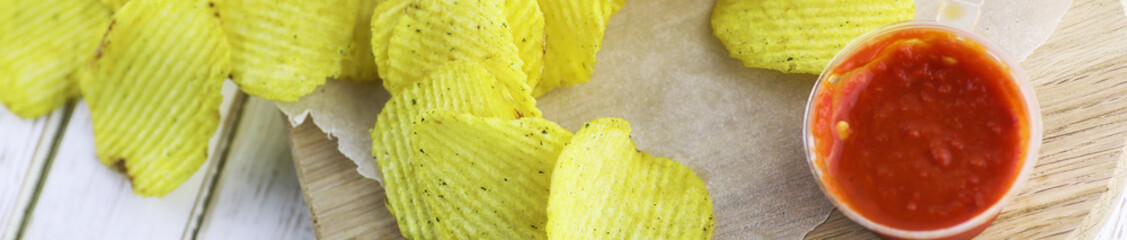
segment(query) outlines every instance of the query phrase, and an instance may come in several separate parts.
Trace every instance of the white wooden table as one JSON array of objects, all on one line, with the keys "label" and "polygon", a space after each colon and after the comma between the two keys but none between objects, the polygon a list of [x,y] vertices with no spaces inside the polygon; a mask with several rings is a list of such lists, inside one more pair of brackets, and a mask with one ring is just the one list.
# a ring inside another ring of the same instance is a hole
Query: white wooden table
[{"label": "white wooden table", "polygon": [[87,106],[81,101],[67,105],[42,118],[31,120],[21,119],[0,106],[0,239],[313,239],[314,235],[290,154],[287,125],[272,102],[242,95],[229,82],[224,87],[224,120],[213,142],[209,160],[186,182],[168,195],[158,198],[146,198],[133,194],[130,184],[124,176],[100,164],[95,155],[91,120]]}]

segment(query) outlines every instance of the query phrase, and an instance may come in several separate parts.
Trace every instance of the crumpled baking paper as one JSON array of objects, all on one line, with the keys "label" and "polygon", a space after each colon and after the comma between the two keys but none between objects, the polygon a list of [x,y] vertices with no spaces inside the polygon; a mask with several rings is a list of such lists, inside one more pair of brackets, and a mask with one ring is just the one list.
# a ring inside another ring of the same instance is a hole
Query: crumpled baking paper
[{"label": "crumpled baking paper", "polygon": [[[633,136],[640,150],[682,162],[703,178],[713,199],[717,220],[716,238],[749,239],[799,238],[824,220],[833,207],[820,192],[808,169],[800,135],[803,113],[808,94],[817,76],[808,74],[786,74],[776,71],[743,67],[740,61],[729,57],[727,51],[712,34],[710,20],[714,1],[629,0],[619,13],[611,19],[592,79],[589,83],[556,90],[538,99],[544,117],[574,131],[585,122],[600,117],[621,117],[633,123]],[[338,140],[340,152],[355,162],[361,175],[383,182],[371,153],[371,140],[368,132],[389,96],[377,82],[361,83],[331,80],[314,92],[293,103],[277,103],[295,127],[309,116],[328,135]],[[1072,1],[1020,0],[987,0],[983,6],[977,30],[997,43],[1016,60],[1022,60],[1046,40]],[[940,0],[917,0],[917,19],[935,19]]]}]

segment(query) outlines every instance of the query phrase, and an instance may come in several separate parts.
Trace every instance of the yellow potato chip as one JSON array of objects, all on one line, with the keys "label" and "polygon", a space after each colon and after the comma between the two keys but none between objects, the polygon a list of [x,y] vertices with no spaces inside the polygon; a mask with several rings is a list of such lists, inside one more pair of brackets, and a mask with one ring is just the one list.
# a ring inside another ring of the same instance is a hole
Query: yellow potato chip
[{"label": "yellow potato chip", "polygon": [[214,10],[203,0],[143,0],[129,2],[115,15],[113,24],[105,36],[92,64],[82,74],[80,81],[81,91],[89,106],[94,129],[97,154],[103,164],[123,171],[132,182],[135,193],[146,196],[162,196],[173,190],[192,175],[206,160],[209,139],[217,129],[220,118],[219,109],[222,99],[220,92],[222,84],[230,70],[229,63],[230,49]]},{"label": "yellow potato chip", "polygon": [[496,118],[486,118],[435,110],[421,114],[411,129],[411,146],[419,152],[413,160],[418,166],[416,170],[424,198],[432,213],[439,239],[546,239],[545,224],[547,220],[546,210],[552,171],[560,152],[573,134],[552,122],[541,118],[523,118],[516,120],[507,120]]},{"label": "yellow potato chip", "polygon": [[352,31],[352,40],[347,47],[344,57],[341,61],[341,73],[339,77],[341,79],[361,82],[374,81],[378,79],[377,69],[372,54],[372,38],[371,25],[373,13],[380,0],[353,0],[358,2],[357,16]]},{"label": "yellow potato chip", "polygon": [[393,97],[383,108],[371,133],[373,140],[373,155],[383,175],[389,210],[397,218],[400,230],[409,239],[435,239],[434,224],[426,222],[433,218],[422,199],[414,169],[416,165],[410,160],[417,150],[410,147],[410,124],[420,112],[431,109],[436,109],[485,117],[495,117],[505,119],[517,119],[536,109],[526,109],[514,103],[503,86],[478,63],[466,61],[455,61],[440,66],[428,77]]},{"label": "yellow potato chip", "polygon": [[530,87],[536,86],[541,76],[544,65],[543,60],[545,47],[544,45],[546,36],[544,32],[544,17],[536,0],[506,0],[505,4],[506,20],[513,36],[513,41],[518,50],[519,57],[523,62],[522,70],[529,80],[527,82]]},{"label": "yellow potato chip", "polygon": [[778,70],[783,72],[819,74],[836,53],[855,38],[882,25],[914,19],[914,2],[910,0],[879,1],[875,0],[848,0],[842,1],[820,0],[765,0],[761,1],[719,0],[714,7],[711,22],[714,34],[726,47],[732,57],[742,60],[745,66]]},{"label": "yellow potato chip", "polygon": [[102,36],[109,25],[111,17],[111,10],[96,0],[0,0],[0,64],[0,102],[12,112],[24,118],[34,118],[48,113],[78,95],[77,84],[74,79],[74,74],[92,58]]},{"label": "yellow potato chip", "polygon": [[112,10],[116,11],[122,8],[129,0],[101,0],[103,3],[112,8]]},{"label": "yellow potato chip", "polygon": [[303,0],[285,1],[263,0],[226,0],[216,3],[223,18],[223,26],[228,36],[232,49],[232,78],[244,92],[266,99],[278,101],[295,101],[324,83],[327,78],[338,77],[341,73],[341,63],[346,55],[353,38],[352,31],[358,14],[350,11],[358,10],[359,0]]},{"label": "yellow potato chip", "polygon": [[491,60],[499,64],[485,64],[487,70],[517,96],[527,91],[531,102],[531,88],[527,77],[522,70],[523,62],[520,58],[505,19],[503,0],[438,0],[424,1],[416,0],[403,10],[403,16],[392,33],[388,48],[389,63],[387,73],[383,80],[384,86],[394,95],[414,82],[419,81],[436,67],[453,60]]},{"label": "yellow potato chip", "polygon": [[371,18],[371,44],[374,61],[377,66],[378,74],[381,79],[388,79],[389,63],[388,46],[392,33],[403,16],[403,9],[413,0],[386,0],[377,5]]},{"label": "yellow potato chip", "polygon": [[596,54],[601,47],[601,44],[608,21],[625,4],[625,0],[597,0],[593,1],[577,0],[542,0],[538,2],[545,18],[545,31],[547,35],[546,50],[543,61],[545,65],[540,82],[534,87],[533,96],[540,96],[558,87],[570,86],[589,81],[596,61]]},{"label": "yellow potato chip", "polygon": [[561,153],[552,177],[551,188],[547,209],[548,219],[547,233],[550,239],[711,239],[715,224],[712,203],[703,181],[689,168],[666,158],[658,158],[637,150],[631,136],[630,124],[624,120],[615,118],[601,118],[587,123],[575,135]]}]

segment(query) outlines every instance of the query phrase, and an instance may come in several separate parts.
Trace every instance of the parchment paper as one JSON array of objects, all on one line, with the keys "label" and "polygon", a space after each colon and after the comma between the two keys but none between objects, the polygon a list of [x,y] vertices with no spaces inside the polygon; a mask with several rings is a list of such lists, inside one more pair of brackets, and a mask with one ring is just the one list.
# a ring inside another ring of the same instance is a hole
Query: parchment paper
[{"label": "parchment paper", "polygon": [[[713,199],[717,220],[716,237],[720,239],[754,239],[799,238],[825,219],[832,207],[819,191],[807,167],[800,136],[802,115],[808,94],[817,76],[806,74],[786,74],[776,71],[743,67],[740,61],[728,57],[728,52],[711,33],[710,17],[714,1],[656,0],[628,0],[627,5],[610,21],[591,82],[557,90],[538,99],[545,117],[575,131],[585,122],[600,117],[621,117],[631,122],[634,129],[633,137],[641,150],[682,162],[703,178]],[[278,103],[296,127],[310,114],[321,129],[339,140],[341,153],[356,162],[361,175],[383,182],[370,154],[371,141],[368,133],[388,96],[377,83],[358,84],[331,80],[326,85],[295,103]],[[1071,1],[986,0],[977,28],[1020,61],[1047,39],[1069,6]],[[917,0],[917,19],[934,19],[940,0]]]},{"label": "parchment paper", "polygon": [[288,118],[292,128],[304,123],[308,116],[312,116],[313,122],[331,138],[336,138],[338,142],[338,150],[358,165],[357,171],[365,177],[377,180],[382,184],[382,177],[374,158],[371,154],[372,140],[368,131],[374,127],[378,115],[390,97],[389,93],[383,88],[380,82],[372,82],[360,83],[329,79],[325,85],[319,87],[312,93],[299,99],[295,102],[278,102],[277,106]]}]

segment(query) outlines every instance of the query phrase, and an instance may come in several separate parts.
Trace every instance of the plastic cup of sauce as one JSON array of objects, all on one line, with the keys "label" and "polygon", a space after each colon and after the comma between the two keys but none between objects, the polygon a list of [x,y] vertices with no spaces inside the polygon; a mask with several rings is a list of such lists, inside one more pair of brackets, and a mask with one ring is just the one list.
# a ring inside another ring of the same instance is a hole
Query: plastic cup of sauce
[{"label": "plastic cup of sauce", "polygon": [[824,194],[846,216],[884,238],[893,239],[970,239],[986,229],[1010,199],[1019,192],[1036,162],[1042,134],[1039,106],[1027,78],[1018,64],[987,39],[972,32],[981,0],[968,2],[944,1],[937,21],[912,21],[888,25],[861,36],[836,55],[820,76],[808,100],[803,131],[808,163]]}]

